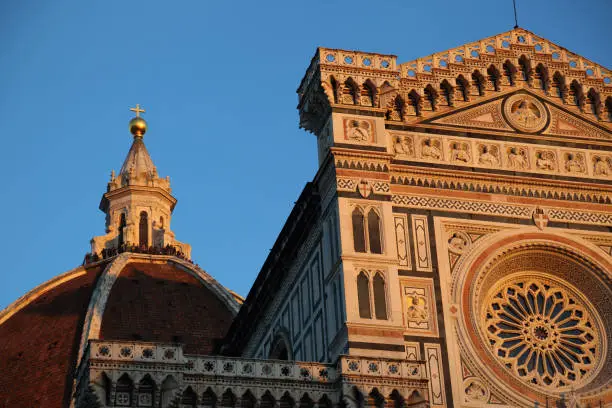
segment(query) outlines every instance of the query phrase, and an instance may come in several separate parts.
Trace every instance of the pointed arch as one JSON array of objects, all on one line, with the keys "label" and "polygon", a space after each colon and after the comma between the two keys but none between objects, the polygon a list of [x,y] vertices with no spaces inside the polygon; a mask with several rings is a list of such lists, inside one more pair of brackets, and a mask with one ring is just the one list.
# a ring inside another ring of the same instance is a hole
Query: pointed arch
[{"label": "pointed arch", "polygon": [[521,56],[518,61],[519,62],[520,76],[521,79],[529,84],[531,84],[533,74],[530,60],[524,55],[521,55]]},{"label": "pointed arch", "polygon": [[606,99],[605,105],[605,109],[607,113],[607,120],[611,122],[612,122],[612,96],[608,96]]},{"label": "pointed arch", "polygon": [[405,117],[406,105],[402,97],[398,94],[391,100],[387,108],[386,117],[387,120],[398,121],[403,121],[404,117]]},{"label": "pointed arch", "polygon": [[448,82],[449,81],[445,79],[441,82],[440,89],[443,97],[443,101],[447,104],[446,105],[451,107],[453,106],[454,92],[453,86]]},{"label": "pointed arch", "polygon": [[277,332],[271,345],[269,359],[280,360],[293,360],[293,355],[290,343],[290,336],[287,329],[282,329]]},{"label": "pointed arch", "polygon": [[414,114],[414,115],[419,116],[421,115],[421,96],[417,91],[413,89],[408,95],[409,103]]},{"label": "pointed arch", "polygon": [[124,229],[126,226],[126,216],[125,212],[121,212],[120,217],[118,228],[118,246],[119,248],[123,246],[125,244],[124,239]]},{"label": "pointed arch", "polygon": [[124,373],[118,380],[115,387],[115,405],[120,406],[131,406],[132,404],[133,381],[128,375],[127,373]]},{"label": "pointed arch", "polygon": [[153,406],[155,390],[156,389],[154,380],[152,378],[148,373],[139,381],[138,392],[138,405],[147,406]]},{"label": "pointed arch", "polygon": [[516,79],[517,69],[514,65],[510,60],[506,60],[503,65],[503,73],[505,80],[506,81],[508,85],[513,86],[516,84]]},{"label": "pointed arch", "polygon": [[357,84],[352,77],[348,77],[345,81],[342,88],[342,92],[341,103],[344,104],[358,104],[357,96],[359,95],[359,88]]},{"label": "pointed arch", "polygon": [[486,81],[484,77],[480,72],[479,70],[475,70],[472,75],[473,84],[477,90],[479,96],[484,96],[485,92],[485,83]]},{"label": "pointed arch", "polygon": [[102,380],[102,386],[104,390],[105,405],[112,405],[111,397],[112,387],[112,382],[109,376],[104,372],[103,371],[101,376]]},{"label": "pointed arch", "polygon": [[234,393],[228,388],[222,395],[220,403],[220,406],[226,408],[234,408],[236,405],[236,401],[237,399]]},{"label": "pointed arch", "polygon": [[380,217],[376,211],[372,208],[368,213],[367,219],[368,225],[368,229],[369,247],[371,253],[382,254],[381,224]]},{"label": "pointed arch", "polygon": [[369,291],[369,278],[365,272],[361,271],[357,278],[357,293],[359,310],[359,314],[360,318],[371,318],[371,311]]},{"label": "pointed arch", "polygon": [[216,394],[214,393],[210,387],[208,387],[201,397],[201,405],[205,408],[216,408],[217,398]]},{"label": "pointed arch", "polygon": [[323,394],[323,396],[319,399],[318,403],[318,407],[321,408],[332,408],[332,403],[327,394]]},{"label": "pointed arch", "polygon": [[179,386],[177,382],[172,375],[168,375],[162,383],[160,388],[161,392],[161,406],[166,407],[175,399],[176,395],[179,390]]},{"label": "pointed arch", "polygon": [[542,63],[539,63],[535,69],[534,80],[534,86],[542,90],[548,95],[550,88],[550,80],[548,70]]},{"label": "pointed arch", "polygon": [[197,395],[189,385],[183,392],[181,396],[181,408],[196,408],[197,402]]},{"label": "pointed arch", "polygon": [[425,98],[429,107],[431,111],[436,111],[437,109],[438,93],[434,87],[430,84],[429,84],[425,87],[424,92]]},{"label": "pointed arch", "polygon": [[373,388],[371,392],[369,394],[368,402],[368,406],[375,408],[384,408],[385,404],[385,399],[383,395],[379,392],[377,388]]},{"label": "pointed arch", "polygon": [[361,88],[361,99],[360,103],[364,106],[369,106],[376,107],[376,100],[377,94],[376,85],[368,78],[363,84]]},{"label": "pointed arch", "polygon": [[271,391],[266,391],[260,400],[260,407],[258,408],[274,408],[276,403],[275,399],[270,392]]},{"label": "pointed arch", "polygon": [[380,272],[376,272],[376,273],[373,279],[373,292],[375,311],[375,315],[376,319],[383,320],[387,320],[386,290],[386,286],[384,278]]},{"label": "pointed arch", "polygon": [[338,83],[334,76],[330,76],[329,80],[330,82],[332,92],[333,96],[333,101],[334,103],[338,103],[339,84]]},{"label": "pointed arch", "polygon": [[570,86],[570,96],[572,97],[571,101],[582,111],[584,110],[585,98],[582,86],[577,80],[573,80]]},{"label": "pointed arch", "polygon": [[279,401],[279,408],[294,408],[295,406],[295,402],[288,392],[285,392]]},{"label": "pointed arch", "polygon": [[567,87],[566,82],[564,77],[561,73],[557,71],[553,76],[552,85],[554,97],[555,95],[565,101],[567,94]]},{"label": "pointed arch", "polygon": [[403,397],[399,392],[397,389],[394,389],[390,395],[389,398],[390,399],[392,403],[392,407],[389,408],[404,408],[405,402]]},{"label": "pointed arch", "polygon": [[459,75],[456,80],[457,88],[457,90],[459,93],[460,98],[464,101],[469,101],[469,90],[470,86],[469,82],[463,75]]},{"label": "pointed arch", "polygon": [[313,408],[314,406],[314,402],[307,393],[304,393],[301,399],[300,398],[299,407],[297,408]]},{"label": "pointed arch", "polygon": [[600,95],[594,88],[590,88],[587,94],[586,99],[586,103],[589,107],[590,112],[598,118],[602,117],[601,116],[602,105]]},{"label": "pointed arch", "polygon": [[365,231],[365,224],[364,215],[362,211],[358,206],[353,211],[352,215],[353,237],[354,248],[355,252],[366,252]]},{"label": "pointed arch", "polygon": [[498,91],[500,90],[501,80],[501,75],[499,71],[495,65],[491,64],[487,70],[488,78],[493,87],[494,91]]},{"label": "pointed arch", "polygon": [[424,398],[417,390],[414,390],[407,399],[406,401],[408,405],[410,405],[415,404],[426,400]]},{"label": "pointed arch", "polygon": [[257,401],[255,397],[250,390],[247,390],[242,396],[240,400],[240,408],[256,408],[257,404]]},{"label": "pointed arch", "polygon": [[140,215],[139,226],[139,246],[146,248],[149,246],[149,239],[148,234],[149,230],[148,213],[145,211],[141,211]]}]

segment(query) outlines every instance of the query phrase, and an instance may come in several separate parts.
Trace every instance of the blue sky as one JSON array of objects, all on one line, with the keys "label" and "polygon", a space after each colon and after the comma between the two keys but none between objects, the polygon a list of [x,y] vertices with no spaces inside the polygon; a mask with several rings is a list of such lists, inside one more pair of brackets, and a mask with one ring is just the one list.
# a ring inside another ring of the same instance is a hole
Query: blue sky
[{"label": "blue sky", "polygon": [[[3,231],[0,235],[0,310],[42,282],[79,265],[89,248],[90,237],[104,233],[104,216],[97,208],[112,168],[118,171],[132,141],[126,125],[132,114],[127,108],[139,102],[145,109],[149,130],[144,140],[161,176],[170,175],[177,202],[172,225],[178,239],[193,244],[193,259],[226,286],[245,296],[301,190],[317,171],[315,137],[298,128],[296,88],[317,46],[396,54],[401,63],[511,29],[514,24],[511,0],[469,1],[267,1],[149,1],[7,0],[0,2],[0,173],[3,177],[0,206]],[[519,25],[607,67],[612,67],[609,20],[612,15],[612,1],[518,0]]]}]

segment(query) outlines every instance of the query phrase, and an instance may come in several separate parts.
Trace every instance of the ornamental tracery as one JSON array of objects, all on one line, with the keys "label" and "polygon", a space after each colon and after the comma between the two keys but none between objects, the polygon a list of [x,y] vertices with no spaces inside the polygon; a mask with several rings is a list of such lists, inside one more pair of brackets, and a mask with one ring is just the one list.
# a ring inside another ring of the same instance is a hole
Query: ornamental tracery
[{"label": "ornamental tracery", "polygon": [[580,383],[596,365],[601,353],[597,330],[592,308],[571,289],[559,282],[544,278],[522,276],[505,283],[492,293],[487,301],[483,328],[493,353],[507,369],[524,381],[532,384],[554,389]]}]

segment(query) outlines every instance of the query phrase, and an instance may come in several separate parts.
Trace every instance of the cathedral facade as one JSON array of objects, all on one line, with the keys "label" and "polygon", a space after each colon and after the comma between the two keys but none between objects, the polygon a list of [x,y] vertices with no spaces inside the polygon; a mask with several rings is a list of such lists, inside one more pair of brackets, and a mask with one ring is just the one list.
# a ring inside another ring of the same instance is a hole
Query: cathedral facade
[{"label": "cathedral facade", "polygon": [[396,56],[318,48],[298,89],[300,126],[317,136],[319,169],[298,199],[246,299],[236,295],[190,261],[190,246],[177,240],[170,226],[175,202],[168,180],[160,177],[143,143],[146,127],[139,106],[129,128],[135,139],[119,174],[112,174],[99,208],[106,213],[106,234],[95,238],[83,265],[38,287],[0,313],[0,406],[300,408],[371,407],[612,407],[612,71],[521,28],[409,62],[398,64]]}]

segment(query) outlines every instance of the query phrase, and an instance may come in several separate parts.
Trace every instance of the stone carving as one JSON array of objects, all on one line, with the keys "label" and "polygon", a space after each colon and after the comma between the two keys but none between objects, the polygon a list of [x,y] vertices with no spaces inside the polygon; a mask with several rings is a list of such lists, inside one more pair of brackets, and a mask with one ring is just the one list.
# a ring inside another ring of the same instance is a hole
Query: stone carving
[{"label": "stone carving", "polygon": [[480,153],[478,161],[479,161],[479,164],[487,166],[494,166],[492,167],[498,166],[500,162],[499,157],[499,148],[495,145],[479,145],[478,149]]},{"label": "stone carving", "polygon": [[602,175],[606,176],[609,175],[612,169],[612,159],[609,157],[605,157],[595,156],[593,159],[593,169],[594,175]]},{"label": "stone carving", "polygon": [[549,221],[549,219],[548,215],[545,210],[539,207],[537,207],[534,211],[532,217],[534,224],[539,228],[537,229],[543,230],[547,225]]},{"label": "stone carving", "polygon": [[461,253],[466,249],[470,242],[469,237],[465,233],[459,232],[455,232],[449,239],[448,244],[449,242],[449,249],[454,252]]},{"label": "stone carving", "polygon": [[396,154],[400,155],[404,155],[413,156],[414,154],[414,146],[412,137],[408,136],[394,136],[394,150]]},{"label": "stone carving", "polygon": [[547,150],[536,150],[536,159],[535,163],[537,168],[547,171],[552,171],[556,169],[556,160],[554,152]]},{"label": "stone carving", "polygon": [[509,147],[507,150],[508,167],[516,169],[526,169],[529,167],[526,148],[522,147]]},{"label": "stone carving", "polygon": [[439,139],[427,138],[422,141],[421,150],[421,156],[424,158],[431,158],[437,160],[441,160],[442,158],[441,143]]},{"label": "stone carving", "polygon": [[367,198],[371,193],[372,191],[372,187],[368,180],[361,180],[359,183],[357,188],[359,193],[363,198]]},{"label": "stone carving", "polygon": [[457,161],[467,163],[471,161],[470,147],[468,143],[464,142],[452,142],[451,145],[451,161]]},{"label": "stone carving", "polygon": [[546,124],[548,115],[543,104],[535,98],[529,95],[521,94],[516,94],[507,98],[504,102],[504,112],[509,122],[512,126],[520,131],[531,132],[536,132],[541,130]]},{"label": "stone carving", "polygon": [[407,305],[407,320],[417,322],[426,322],[429,318],[429,313],[427,305],[427,300],[424,295],[421,294],[416,291],[408,295],[406,299]]},{"label": "stone carving", "polygon": [[585,164],[584,154],[569,153],[565,153],[565,168],[567,172],[572,173],[584,173],[586,169]]},{"label": "stone carving", "polygon": [[371,141],[372,130],[373,128],[373,124],[366,120],[349,119],[345,119],[345,138],[353,141],[364,142]]},{"label": "stone carving", "polygon": [[469,379],[465,384],[465,397],[468,402],[474,402],[485,403],[488,399],[488,390],[478,381],[474,379]]}]

